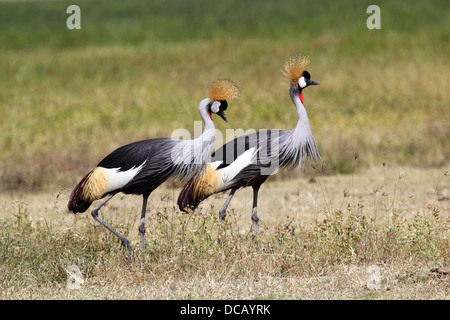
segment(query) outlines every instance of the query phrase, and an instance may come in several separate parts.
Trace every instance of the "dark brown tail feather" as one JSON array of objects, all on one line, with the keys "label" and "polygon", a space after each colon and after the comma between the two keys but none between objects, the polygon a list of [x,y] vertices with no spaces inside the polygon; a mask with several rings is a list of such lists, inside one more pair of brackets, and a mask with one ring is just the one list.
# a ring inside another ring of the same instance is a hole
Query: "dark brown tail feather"
[{"label": "dark brown tail feather", "polygon": [[179,209],[184,212],[188,212],[191,210],[195,210],[200,203],[202,201],[198,199],[195,199],[194,194],[193,186],[196,179],[196,175],[193,175],[184,185],[179,195],[177,202]]},{"label": "dark brown tail feather", "polygon": [[88,178],[89,178],[93,171],[91,171],[78,183],[72,192],[69,199],[68,206],[68,210],[74,213],[83,212],[84,212],[88,209],[92,202],[89,202],[82,199],[82,194],[84,186]]},{"label": "dark brown tail feather", "polygon": [[202,201],[210,196],[203,193],[197,194],[194,191],[194,187],[197,182],[198,184],[198,179],[200,179],[202,174],[203,168],[201,168],[194,173],[185,184],[182,189],[179,195],[177,202],[179,209],[184,212],[194,211]]}]

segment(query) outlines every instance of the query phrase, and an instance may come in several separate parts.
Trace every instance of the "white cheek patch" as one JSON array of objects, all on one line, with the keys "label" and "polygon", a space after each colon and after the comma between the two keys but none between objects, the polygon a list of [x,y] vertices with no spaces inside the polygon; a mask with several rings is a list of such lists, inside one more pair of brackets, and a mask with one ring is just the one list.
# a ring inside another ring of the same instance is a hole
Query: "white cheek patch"
[{"label": "white cheek patch", "polygon": [[304,77],[302,76],[298,81],[300,88],[305,88],[307,85]]},{"label": "white cheek patch", "polygon": [[214,101],[211,106],[211,110],[213,113],[217,113],[219,111],[220,107],[220,102],[218,101]]}]

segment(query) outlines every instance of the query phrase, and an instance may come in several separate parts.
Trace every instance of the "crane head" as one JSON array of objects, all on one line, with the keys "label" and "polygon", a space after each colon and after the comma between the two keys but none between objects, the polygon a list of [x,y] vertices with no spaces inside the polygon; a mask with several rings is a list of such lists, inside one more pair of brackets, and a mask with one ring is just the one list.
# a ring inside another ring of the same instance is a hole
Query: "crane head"
[{"label": "crane head", "polygon": [[224,121],[228,122],[228,121],[224,113],[228,105],[227,100],[230,100],[238,98],[240,94],[240,90],[238,86],[232,81],[228,79],[218,79],[210,84],[209,89],[210,105],[209,103],[208,111],[210,115],[214,113],[220,116]]},{"label": "crane head", "polygon": [[311,80],[311,76],[309,72],[305,70],[304,72],[303,70],[302,76],[298,79],[297,84],[298,82],[298,87],[300,92],[305,88],[310,85],[318,85],[321,83]]},{"label": "crane head", "polygon": [[301,92],[305,88],[310,85],[318,85],[319,83],[315,81],[311,80],[311,77],[309,73],[306,69],[310,61],[310,57],[300,54],[292,55],[285,63],[282,72],[283,77],[290,83],[291,87],[298,89]]},{"label": "crane head", "polygon": [[227,117],[226,117],[224,112],[227,108],[228,104],[226,100],[217,100],[219,101],[214,101],[210,103],[208,110],[208,111],[210,115],[213,113],[217,114],[218,115],[226,122],[228,122]]}]

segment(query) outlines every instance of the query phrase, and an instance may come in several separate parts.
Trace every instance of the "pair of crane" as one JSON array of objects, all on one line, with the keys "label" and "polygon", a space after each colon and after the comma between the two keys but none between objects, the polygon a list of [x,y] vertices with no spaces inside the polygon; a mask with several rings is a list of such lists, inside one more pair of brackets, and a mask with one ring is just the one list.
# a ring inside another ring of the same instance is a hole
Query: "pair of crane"
[{"label": "pair of crane", "polygon": [[310,60],[305,55],[295,55],[290,57],[284,65],[283,73],[289,84],[289,94],[296,108],[298,119],[297,125],[291,131],[275,130],[266,130],[239,137],[227,143],[211,154],[215,138],[215,128],[212,115],[217,115],[227,122],[224,112],[227,108],[229,100],[238,98],[240,91],[234,82],[222,79],[214,81],[209,87],[209,97],[202,100],[199,105],[199,112],[204,125],[204,130],[198,138],[191,140],[182,140],[167,138],[148,139],[136,142],[120,147],[108,155],[76,185],[69,198],[68,210],[74,213],[85,212],[95,200],[104,200],[92,210],[92,217],[118,237],[131,256],[132,249],[128,240],[99,217],[99,210],[117,193],[142,195],[143,199],[140,224],[138,228],[141,240],[141,249],[145,251],[145,218],[148,199],[153,190],[170,178],[175,178],[187,180],[182,189],[178,198],[178,207],[183,211],[195,210],[202,201],[213,194],[230,190],[228,197],[219,212],[220,221],[225,220],[227,207],[238,188],[253,187],[253,201],[252,218],[255,235],[258,230],[257,200],[259,188],[271,174],[276,173],[279,168],[291,169],[302,166],[308,162],[323,163],[313,137],[306,110],[303,104],[303,90],[310,85],[318,85],[306,70]]}]

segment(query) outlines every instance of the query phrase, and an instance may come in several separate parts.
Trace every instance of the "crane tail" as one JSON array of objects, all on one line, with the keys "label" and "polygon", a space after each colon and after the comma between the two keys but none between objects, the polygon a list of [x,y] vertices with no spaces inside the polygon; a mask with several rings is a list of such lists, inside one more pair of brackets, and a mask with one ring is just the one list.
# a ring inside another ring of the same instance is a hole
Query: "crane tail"
[{"label": "crane tail", "polygon": [[179,207],[181,211],[187,212],[190,210],[195,210],[202,201],[214,194],[226,190],[232,186],[234,179],[238,173],[255,161],[257,152],[256,148],[251,148],[238,157],[233,163],[226,167],[221,169],[216,169],[220,166],[221,161],[206,164],[189,179],[183,187],[177,201]]},{"label": "crane tail", "polygon": [[107,193],[108,180],[108,176],[104,168],[100,167],[96,167],[95,169],[91,171],[85,176],[81,180],[76,186],[73,190],[70,196],[68,204],[68,210],[74,213],[84,212],[88,209],[92,202],[103,197]]},{"label": "crane tail", "polygon": [[69,211],[70,211],[74,213],[80,213],[84,212],[89,208],[92,203],[93,202],[89,202],[82,200],[78,201],[80,202],[74,203],[69,203],[69,207],[68,205]]},{"label": "crane tail", "polygon": [[177,202],[179,209],[184,212],[188,212],[190,210],[195,210],[201,202],[202,200],[198,197],[196,197],[194,190],[194,186],[198,178],[197,177],[195,173],[184,185],[179,195]]},{"label": "crane tail", "polygon": [[72,192],[71,192],[68,204],[68,210],[74,213],[83,212],[84,212],[88,209],[92,202],[91,201],[87,201],[83,199],[83,191],[88,180],[91,177],[93,170],[92,171],[82,178],[80,182],[76,185]]},{"label": "crane tail", "polygon": [[179,207],[181,211],[187,212],[190,210],[195,210],[200,203],[218,190],[218,186],[219,174],[216,170],[217,165],[209,163],[204,165],[201,169],[195,172],[190,179],[186,182],[181,191],[177,202]]}]

